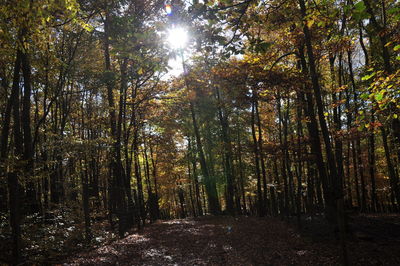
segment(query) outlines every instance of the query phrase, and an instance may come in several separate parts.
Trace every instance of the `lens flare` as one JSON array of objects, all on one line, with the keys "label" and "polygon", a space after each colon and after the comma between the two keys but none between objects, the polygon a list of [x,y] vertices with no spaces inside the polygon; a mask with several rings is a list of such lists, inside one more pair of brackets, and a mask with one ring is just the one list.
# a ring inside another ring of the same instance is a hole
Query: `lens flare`
[{"label": "lens flare", "polygon": [[167,15],[171,15],[172,13],[172,8],[170,4],[166,4],[165,7],[165,8]]}]

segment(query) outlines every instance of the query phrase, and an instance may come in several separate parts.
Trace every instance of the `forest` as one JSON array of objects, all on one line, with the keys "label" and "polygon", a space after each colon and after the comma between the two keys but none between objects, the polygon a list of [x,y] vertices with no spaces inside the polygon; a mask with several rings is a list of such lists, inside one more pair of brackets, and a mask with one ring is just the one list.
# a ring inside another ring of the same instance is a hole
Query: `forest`
[{"label": "forest", "polygon": [[400,1],[393,0],[0,0],[0,265],[356,265],[400,265]]}]

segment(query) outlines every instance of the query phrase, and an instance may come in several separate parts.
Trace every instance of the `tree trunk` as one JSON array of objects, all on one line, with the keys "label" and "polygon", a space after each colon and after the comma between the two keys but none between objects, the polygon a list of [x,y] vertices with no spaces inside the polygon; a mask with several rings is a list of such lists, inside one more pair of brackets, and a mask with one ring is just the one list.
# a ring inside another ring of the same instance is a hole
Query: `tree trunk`
[{"label": "tree trunk", "polygon": [[[313,97],[307,88],[307,93],[299,92],[298,96],[303,104],[303,108],[306,115],[309,119],[306,123],[310,138],[311,144],[311,151],[315,157],[315,160],[319,175],[318,181],[322,182],[323,191],[324,189],[325,208],[325,212],[326,216],[329,221],[334,222],[336,218],[336,207],[332,190],[332,186],[329,180],[325,164],[323,158],[317,120],[315,114]],[[301,67],[305,75],[308,72],[303,47],[300,47],[299,51]],[[317,193],[320,186],[317,183]],[[321,203],[319,199],[319,204]]]},{"label": "tree trunk", "polygon": [[218,113],[221,127],[221,135],[224,146],[225,164],[227,187],[227,195],[226,204],[227,212],[232,215],[235,215],[234,200],[235,193],[234,186],[235,180],[234,180],[233,157],[232,147],[229,129],[228,118],[225,110],[223,110],[220,92],[218,87],[216,85],[215,89],[216,93]]},{"label": "tree trunk", "polygon": [[32,90],[31,85],[31,68],[29,59],[27,53],[22,53],[21,61],[22,63],[22,69],[24,81],[24,92],[22,102],[22,120],[21,118],[23,133],[23,146],[24,146],[22,158],[24,162],[24,171],[26,183],[26,199],[29,207],[27,212],[34,213],[39,211],[39,205],[36,196],[36,192],[35,183],[32,179],[34,166],[33,167],[34,159],[33,161],[34,153],[32,139],[30,114],[31,108],[31,94]]},{"label": "tree trunk", "polygon": [[[311,39],[311,34],[306,23],[305,23],[303,28],[305,45],[306,45],[308,58],[309,72],[315,98],[317,109],[317,113],[325,147],[326,154],[329,168],[329,178],[325,179],[328,181],[324,187],[324,192],[331,194],[326,201],[327,209],[327,217],[330,222],[335,222],[337,217],[336,208],[337,207],[336,200],[342,197],[340,182],[340,180],[337,180],[338,175],[335,157],[333,153],[328,129],[324,114],[323,102],[316,68]],[[302,18],[306,19],[306,8],[304,0],[299,0],[300,7]]]},{"label": "tree trunk", "polygon": [[240,187],[243,205],[243,212],[246,213],[247,211],[245,194],[244,179],[243,167],[242,158],[242,149],[240,133],[239,127],[238,126],[237,133],[237,140],[238,146],[237,150],[238,166],[240,181]]},{"label": "tree trunk", "polygon": [[256,135],[255,124],[255,116],[257,101],[254,94],[253,93],[251,116],[251,127],[253,139],[253,147],[255,159],[255,166],[257,182],[257,211],[259,216],[261,217],[265,216],[265,211],[263,198],[262,194],[261,183],[261,179],[259,155],[259,148],[257,139]]},{"label": "tree trunk", "polygon": [[215,184],[211,179],[212,178],[209,173],[209,170],[207,166],[205,157],[202,144],[199,130],[194,109],[194,104],[191,100],[189,103],[192,120],[196,141],[202,173],[204,177],[205,184],[208,202],[210,214],[216,214],[220,213],[220,207],[217,193],[216,189]]},{"label": "tree trunk", "polygon": [[400,196],[399,179],[395,171],[390,154],[390,152],[388,144],[387,135],[386,131],[384,127],[381,127],[381,132],[384,149],[387,165],[389,176],[390,184],[392,192],[392,197],[396,199],[397,203],[396,209],[399,210],[400,208]]},{"label": "tree trunk", "polygon": [[[371,208],[373,212],[377,212],[378,210],[378,201],[376,189],[375,168],[375,134],[372,130],[369,135],[368,149],[369,147],[368,157],[369,171],[371,183]],[[375,123],[375,118],[374,114],[371,114],[371,123]]]},{"label": "tree trunk", "polygon": [[201,197],[198,178],[197,171],[197,169],[196,154],[193,149],[192,144],[191,137],[188,137],[188,147],[190,154],[190,159],[192,164],[193,170],[193,177],[195,188],[196,200],[196,204],[198,212],[198,215],[201,216],[203,215],[203,209],[201,203]]},{"label": "tree trunk", "polygon": [[266,215],[268,203],[267,205],[268,200],[267,195],[267,182],[265,164],[264,153],[263,148],[263,144],[262,131],[261,122],[258,105],[258,94],[255,90],[255,96],[257,101],[255,105],[255,112],[257,124],[258,138],[259,155],[261,168],[262,177],[263,193],[263,201],[264,215]]},{"label": "tree trunk", "polygon": [[117,116],[115,111],[114,96],[113,90],[115,86],[114,73],[111,68],[111,60],[109,48],[109,43],[110,21],[109,12],[107,9],[104,24],[104,49],[105,67],[107,94],[110,121],[111,135],[113,142],[111,156],[111,163],[110,163],[115,194],[114,195],[116,206],[116,212],[119,222],[119,234],[122,238],[125,232],[125,220],[126,216],[125,211],[125,205],[124,181],[125,179],[121,160],[120,143],[120,121],[119,117],[117,126]]}]

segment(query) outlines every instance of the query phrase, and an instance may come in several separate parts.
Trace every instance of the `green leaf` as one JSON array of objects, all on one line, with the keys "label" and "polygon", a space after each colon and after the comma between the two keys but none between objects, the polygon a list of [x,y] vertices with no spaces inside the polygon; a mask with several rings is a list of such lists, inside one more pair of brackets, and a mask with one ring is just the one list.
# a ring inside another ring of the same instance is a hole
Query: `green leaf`
[{"label": "green leaf", "polygon": [[355,19],[356,20],[361,20],[369,18],[369,16],[367,12],[365,12],[366,8],[364,3],[362,0],[354,5],[353,16]]},{"label": "green leaf", "polygon": [[376,74],[376,72],[374,72],[369,75],[363,76],[362,79],[364,81],[368,80],[375,76]]},{"label": "green leaf", "polygon": [[363,1],[361,1],[359,2],[354,5],[355,11],[360,12],[364,11],[366,9],[365,5]]},{"label": "green leaf", "polygon": [[400,8],[399,8],[395,7],[397,8],[392,8],[388,9],[387,13],[388,12],[390,14],[394,14],[400,12]]},{"label": "green leaf", "polygon": [[351,12],[351,7],[352,9],[351,5],[345,5],[343,9],[343,11],[347,14],[350,10]]},{"label": "green leaf", "polygon": [[383,94],[382,93],[378,93],[374,95],[376,96],[374,97],[376,101],[381,101],[383,98]]},{"label": "green leaf", "polygon": [[396,51],[400,50],[400,44],[398,45],[397,45],[392,49],[395,51]]}]

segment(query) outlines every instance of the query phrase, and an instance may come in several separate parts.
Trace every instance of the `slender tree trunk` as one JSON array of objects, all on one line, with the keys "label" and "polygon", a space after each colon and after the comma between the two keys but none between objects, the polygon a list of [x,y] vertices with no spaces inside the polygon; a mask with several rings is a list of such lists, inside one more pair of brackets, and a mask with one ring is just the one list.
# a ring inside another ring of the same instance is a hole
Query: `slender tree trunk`
[{"label": "slender tree trunk", "polygon": [[245,194],[244,177],[243,167],[242,158],[242,149],[240,133],[239,127],[238,126],[237,133],[237,138],[238,148],[237,152],[238,162],[239,165],[238,166],[240,181],[240,186],[243,205],[243,212],[246,213],[247,211]]},{"label": "slender tree trunk", "polygon": [[91,233],[90,213],[89,202],[89,192],[88,175],[88,171],[84,165],[83,164],[81,159],[80,161],[82,174],[81,172],[82,195],[83,205],[84,216],[85,226],[85,240],[88,244],[90,241],[92,236]]},{"label": "slender tree trunk", "polygon": [[[265,163],[263,147],[263,143],[262,132],[261,122],[258,105],[258,100],[255,106],[255,112],[257,121],[258,141],[259,153],[261,169],[262,176],[263,194],[263,202],[264,212],[266,215],[268,203],[267,192],[267,181]],[[258,94],[255,92],[256,93],[256,97],[258,98]]]},{"label": "slender tree trunk", "polygon": [[255,166],[257,182],[257,211],[259,216],[261,217],[265,216],[264,207],[264,203],[262,194],[261,183],[260,165],[259,156],[259,148],[257,139],[256,135],[255,122],[255,112],[257,101],[257,100],[253,94],[252,108],[251,113],[251,127],[253,139],[254,152],[255,158]]},{"label": "slender tree trunk", "polygon": [[390,152],[388,144],[387,135],[386,131],[384,127],[381,127],[381,132],[384,149],[387,165],[389,176],[390,184],[392,192],[392,197],[396,199],[398,205],[394,207],[398,210],[400,209],[400,196],[399,179],[395,171],[390,154]]},{"label": "slender tree trunk", "polygon": [[150,155],[152,166],[152,173],[154,182],[155,200],[156,215],[156,219],[159,219],[160,217],[159,200],[158,187],[157,176],[157,172],[156,163],[154,158],[153,147],[150,141],[149,145],[150,149]]},{"label": "slender tree trunk", "polygon": [[[363,162],[357,161],[358,148],[360,144],[359,139],[351,141],[352,151],[353,163],[354,181],[356,193],[357,205],[359,209],[362,209],[362,202],[360,190],[359,185],[358,173],[360,164]],[[357,90],[353,70],[351,50],[347,50],[347,57],[349,68],[349,73],[350,79],[352,86],[353,95],[354,111],[355,115],[358,111],[358,103]],[[369,59],[368,58],[368,54],[363,41],[362,30],[361,24],[360,27],[360,42],[364,52],[366,66],[368,66]],[[350,112],[348,120],[348,125],[351,125],[352,118]],[[359,171],[363,173],[363,170]]]},{"label": "slender tree trunk", "polygon": [[[375,134],[374,132],[370,132],[369,137],[368,147],[369,147],[368,157],[369,171],[371,183],[371,202],[372,208],[371,208],[373,212],[377,212],[378,210],[378,201],[376,189],[375,168]],[[374,114],[371,114],[371,122],[373,123],[375,122],[375,118]]]},{"label": "slender tree trunk", "polygon": [[[307,50],[308,61],[310,78],[311,80],[317,108],[317,113],[324,143],[329,169],[329,175],[328,182],[323,191],[332,194],[326,202],[327,208],[328,220],[334,222],[337,216],[336,211],[337,203],[336,205],[336,200],[342,197],[341,188],[341,181],[339,176],[339,179],[337,170],[335,157],[333,153],[328,129],[324,114],[323,102],[316,68],[311,39],[311,34],[307,25],[305,23],[303,29],[304,35],[304,39]],[[306,15],[306,8],[304,0],[299,0],[300,7],[302,18],[305,19]]]},{"label": "slender tree trunk", "polygon": [[188,148],[190,152],[190,158],[192,163],[193,171],[193,177],[195,188],[196,200],[196,204],[198,211],[198,215],[201,216],[203,215],[203,209],[201,203],[201,197],[198,178],[197,171],[197,169],[196,154],[193,149],[192,144],[191,137],[188,137]]},{"label": "slender tree trunk", "polygon": [[194,179],[193,181],[191,170],[189,156],[190,156],[189,151],[187,155],[187,166],[189,185],[189,194],[191,206],[192,211],[192,215],[193,217],[197,217],[198,216],[196,210],[195,204],[195,200],[193,195]]},{"label": "slender tree trunk", "polygon": [[224,144],[225,161],[225,165],[227,186],[227,197],[226,202],[227,206],[226,206],[228,214],[235,215],[234,200],[235,193],[234,187],[235,179],[234,179],[233,156],[232,147],[229,128],[228,119],[226,112],[222,107],[222,102],[219,88],[215,87],[217,102],[219,119],[221,124],[222,140]]},{"label": "slender tree trunk", "polygon": [[361,143],[360,138],[357,138],[356,143],[357,154],[358,158],[357,157],[358,165],[358,169],[360,178],[361,194],[361,211],[364,212],[367,210],[367,196],[365,180],[364,171],[364,164],[362,158],[362,154]]},{"label": "slender tree trunk", "polygon": [[204,177],[205,183],[208,202],[209,208],[210,213],[214,214],[218,214],[220,211],[220,207],[217,193],[216,189],[215,184],[211,179],[212,178],[209,173],[209,170],[207,166],[205,157],[201,140],[200,134],[194,109],[194,104],[191,100],[189,103],[192,120],[196,141],[202,173]]},{"label": "slender tree trunk", "polygon": [[[140,173],[139,152],[139,130],[137,126],[136,118],[133,119],[135,120],[134,124],[135,132],[134,130],[133,142],[134,164],[135,174],[137,185],[137,194],[138,201],[134,201],[137,203],[138,207],[138,214],[142,221],[143,225],[145,225],[146,216],[144,202],[143,186],[141,172]],[[140,219],[138,222],[138,227],[140,227]]]},{"label": "slender tree trunk", "polygon": [[[297,158],[298,162],[297,173],[297,191],[296,204],[297,222],[300,229],[301,227],[301,218],[302,194],[303,171],[302,152],[302,146],[301,139],[303,136],[303,128],[301,120],[302,116],[302,112],[301,103],[297,104],[296,112],[297,118]],[[304,207],[306,204],[303,203]]]},{"label": "slender tree trunk", "polygon": [[[283,159],[281,165],[281,170],[284,188],[283,210],[282,208],[281,210],[285,216],[289,216],[289,211],[290,205],[289,198],[288,175],[288,170],[290,171],[289,167],[287,147],[287,122],[282,115],[281,106],[281,99],[282,99],[280,94],[278,91],[277,99],[278,119],[279,143],[282,148],[283,154]],[[283,137],[282,134],[282,126],[280,125],[283,125]]]},{"label": "slender tree trunk", "polygon": [[29,212],[34,213],[39,211],[38,201],[36,197],[36,191],[35,182],[31,179],[33,178],[34,160],[34,154],[32,138],[31,127],[31,94],[32,90],[31,85],[31,69],[29,57],[27,53],[22,53],[21,61],[22,63],[22,70],[24,81],[24,92],[22,102],[22,109],[21,118],[23,133],[23,146],[24,146],[22,158],[25,164],[25,169],[24,173],[27,186],[26,187],[26,198],[29,208],[28,207]]},{"label": "slender tree trunk", "polygon": [[[322,182],[323,191],[324,189],[325,208],[325,212],[328,220],[332,222],[336,219],[336,206],[334,202],[334,198],[332,190],[332,186],[328,176],[325,164],[322,153],[321,144],[318,127],[318,123],[315,114],[313,96],[308,90],[306,93],[300,92],[299,91],[298,96],[303,104],[304,111],[309,120],[306,124],[309,133],[311,144],[311,151],[315,157],[315,160],[319,175],[318,181]],[[303,47],[300,47],[299,52],[302,71],[306,74],[308,73],[306,59],[305,61],[304,51]],[[317,193],[320,186],[317,183]],[[321,202],[319,199],[319,205]]]},{"label": "slender tree trunk", "polygon": [[354,182],[356,193],[357,206],[360,210],[361,206],[361,195],[359,187],[358,170],[358,161],[356,145],[356,141],[352,141],[352,150],[353,166]]},{"label": "slender tree trunk", "polygon": [[116,202],[116,212],[119,222],[119,234],[122,238],[126,230],[125,197],[125,187],[124,180],[125,180],[123,168],[121,160],[121,153],[120,149],[121,139],[121,129],[120,125],[121,121],[121,113],[120,111],[118,118],[115,110],[114,95],[113,91],[115,86],[114,73],[111,68],[111,60],[109,48],[109,43],[110,21],[109,12],[107,9],[104,24],[104,47],[105,69],[107,80],[106,84],[109,113],[110,120],[111,136],[113,140],[111,156],[111,167],[114,190],[115,191],[114,198]]}]

